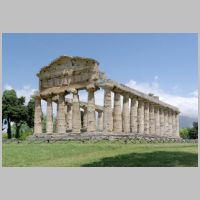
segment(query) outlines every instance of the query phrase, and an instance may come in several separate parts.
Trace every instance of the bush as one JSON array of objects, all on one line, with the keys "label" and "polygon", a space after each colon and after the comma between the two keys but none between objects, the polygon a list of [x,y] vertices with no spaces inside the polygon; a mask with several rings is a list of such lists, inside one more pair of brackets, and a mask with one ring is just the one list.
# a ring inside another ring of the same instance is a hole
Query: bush
[{"label": "bush", "polygon": [[188,139],[189,137],[189,129],[187,128],[182,128],[180,131],[180,137],[184,139]]},{"label": "bush", "polygon": [[[29,135],[33,135],[33,128],[31,128],[26,124],[22,124],[21,128],[20,129],[19,139],[21,140],[25,140]],[[16,128],[15,124],[13,124],[11,129],[12,129],[13,134],[14,132],[13,136],[15,137],[16,132]]]},{"label": "bush", "polygon": [[192,127],[189,131],[189,138],[192,139],[198,139],[198,130],[197,129],[193,127],[193,129]]}]

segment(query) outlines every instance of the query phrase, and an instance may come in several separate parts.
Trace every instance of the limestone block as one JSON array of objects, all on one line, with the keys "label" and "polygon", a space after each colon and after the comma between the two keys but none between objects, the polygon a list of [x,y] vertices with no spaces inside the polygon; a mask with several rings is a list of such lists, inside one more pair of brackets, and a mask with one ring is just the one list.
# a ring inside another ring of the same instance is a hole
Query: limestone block
[{"label": "limestone block", "polygon": [[123,132],[128,133],[130,132],[130,116],[129,101],[129,95],[127,94],[125,94],[123,100],[123,104],[122,119],[122,128]]},{"label": "limestone block", "polygon": [[164,117],[164,108],[160,108],[160,135],[163,136],[165,132],[165,128]]},{"label": "limestone block", "polygon": [[176,113],[176,137],[180,137],[179,132],[179,113]]},{"label": "limestone block", "polygon": [[41,106],[41,98],[35,98],[35,107],[34,122],[34,133],[35,135],[39,135],[42,134],[42,130],[41,119],[42,115]]},{"label": "limestone block", "polygon": [[157,105],[154,106],[155,118],[155,133],[156,135],[160,135],[160,119],[159,106]]},{"label": "limestone block", "polygon": [[98,112],[98,130],[101,131],[103,130],[103,112]]},{"label": "limestone block", "polygon": [[170,110],[168,110],[168,125],[169,135],[172,136],[173,136],[173,126],[172,128],[173,123],[172,125],[173,122],[172,119],[173,121],[172,116],[172,111]]},{"label": "limestone block", "polygon": [[164,115],[165,129],[165,135],[169,135],[169,131],[168,118],[168,111],[166,108],[164,111]]},{"label": "limestone block", "polygon": [[57,133],[60,134],[66,133],[66,126],[65,111],[65,93],[61,93],[59,94],[58,105],[57,121]]},{"label": "limestone block", "polygon": [[133,133],[137,133],[137,102],[136,98],[131,98],[131,104],[130,119],[131,132]]},{"label": "limestone block", "polygon": [[177,129],[176,124],[176,115],[174,111],[172,113],[172,126],[173,132],[173,136],[176,136],[176,127]]},{"label": "limestone block", "polygon": [[116,132],[122,132],[122,120],[121,105],[121,97],[119,93],[115,93],[114,96],[114,104],[113,119],[113,131]]},{"label": "limestone block", "polygon": [[112,132],[113,128],[113,119],[112,112],[111,97],[111,88],[107,87],[105,87],[104,90],[104,109],[103,122],[104,130],[102,131],[107,132]]},{"label": "limestone block", "polygon": [[150,133],[151,135],[155,135],[155,131],[156,133],[155,128],[155,119],[154,108],[154,104],[150,103],[149,111],[150,125]]},{"label": "limestone block", "polygon": [[72,132],[76,133],[80,133],[81,129],[81,121],[80,108],[79,101],[79,97],[77,92],[74,92],[73,95],[73,101],[72,116]]},{"label": "limestone block", "polygon": [[88,90],[88,99],[87,114],[87,131],[90,132],[95,132],[96,130],[96,120],[95,105],[95,97],[94,95],[95,89],[91,88],[89,89]]},{"label": "limestone block", "polygon": [[67,107],[67,112],[66,123],[66,127],[68,131],[71,130],[72,130],[72,105],[68,104]]},{"label": "limestone block", "polygon": [[52,134],[53,132],[53,115],[52,104],[52,100],[51,96],[48,96],[47,99],[47,113],[46,130],[47,134]]},{"label": "limestone block", "polygon": [[140,99],[138,99],[138,133],[143,134],[144,134],[144,101]]},{"label": "limestone block", "polygon": [[144,105],[144,132],[145,134],[149,134],[149,102],[145,102]]}]

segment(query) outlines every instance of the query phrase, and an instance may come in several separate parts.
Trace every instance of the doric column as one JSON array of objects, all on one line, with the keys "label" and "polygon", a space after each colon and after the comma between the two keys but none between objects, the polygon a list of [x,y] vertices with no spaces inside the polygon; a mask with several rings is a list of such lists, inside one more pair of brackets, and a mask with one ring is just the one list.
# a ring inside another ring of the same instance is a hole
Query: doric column
[{"label": "doric column", "polygon": [[168,110],[168,125],[169,135],[172,136],[173,136],[173,132],[172,123],[173,118],[172,120],[172,111],[170,110]]},{"label": "doric column", "polygon": [[165,128],[164,115],[164,109],[162,108],[160,108],[160,132],[161,136],[163,136],[165,132]]},{"label": "doric column", "polygon": [[151,135],[155,135],[155,117],[154,108],[154,104],[152,103],[150,103],[149,110],[150,124],[150,133]]},{"label": "doric column", "polygon": [[168,121],[168,109],[165,109],[164,111],[164,115],[165,129],[165,134],[163,135],[169,135]]},{"label": "doric column", "polygon": [[149,102],[146,102],[145,100],[144,105],[144,132],[145,134],[149,134]]},{"label": "doric column", "polygon": [[57,133],[60,134],[66,133],[66,125],[65,121],[66,123],[65,116],[65,93],[61,93],[59,94],[58,105],[57,121]]},{"label": "doric column", "polygon": [[176,127],[177,129],[176,124],[176,116],[174,111],[172,111],[172,126],[173,132],[173,136],[176,136]]},{"label": "doric column", "polygon": [[142,99],[138,99],[138,133],[140,134],[144,134],[144,100]]},{"label": "doric column", "polygon": [[121,105],[121,97],[119,93],[115,93],[114,96],[114,104],[113,119],[113,131],[116,132],[122,132],[122,120]]},{"label": "doric column", "polygon": [[41,98],[39,97],[34,97],[35,101],[35,107],[34,122],[34,133],[35,135],[39,135],[42,134],[42,130],[41,119],[42,115],[41,106]]},{"label": "doric column", "polygon": [[159,109],[159,105],[155,105],[154,107],[155,117],[155,133],[156,135],[160,135],[160,116]]},{"label": "doric column", "polygon": [[87,131],[90,132],[95,132],[96,130],[96,120],[95,105],[95,98],[94,93],[96,89],[93,87],[91,88],[87,88],[88,94],[88,100],[87,115]]},{"label": "doric column", "polygon": [[103,112],[102,111],[98,111],[98,130],[101,131],[103,130]]},{"label": "doric column", "polygon": [[113,128],[113,121],[112,112],[111,97],[111,88],[109,87],[105,87],[104,90],[104,107],[103,122],[104,132],[112,132]]},{"label": "doric column", "polygon": [[67,131],[72,130],[72,105],[68,104],[67,105],[67,110],[66,123],[66,127]]},{"label": "doric column", "polygon": [[179,113],[176,113],[176,136],[179,137],[180,137],[179,132]]},{"label": "doric column", "polygon": [[73,100],[72,115],[72,132],[76,133],[80,133],[81,131],[81,118],[80,109],[79,96],[77,91],[73,91]]},{"label": "doric column", "polygon": [[84,109],[83,116],[83,128],[86,129],[87,129],[88,125],[87,127],[88,122],[87,109],[87,107],[85,106],[82,108]]},{"label": "doric column", "polygon": [[131,132],[133,133],[137,133],[137,102],[136,98],[132,97],[131,100],[131,107],[130,116],[130,120]]},{"label": "doric column", "polygon": [[53,117],[52,102],[52,98],[53,97],[49,96],[47,98],[47,112],[46,131],[48,134],[53,133]]},{"label": "doric column", "polygon": [[128,133],[130,132],[130,116],[129,101],[129,95],[127,94],[125,94],[123,98],[123,104],[122,119],[122,128],[123,132]]}]

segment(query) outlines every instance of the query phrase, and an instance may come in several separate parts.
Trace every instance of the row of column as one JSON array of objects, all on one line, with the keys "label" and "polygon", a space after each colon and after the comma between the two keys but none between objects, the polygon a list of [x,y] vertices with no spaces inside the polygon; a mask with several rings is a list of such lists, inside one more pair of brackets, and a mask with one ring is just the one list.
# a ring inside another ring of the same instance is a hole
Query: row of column
[{"label": "row of column", "polygon": [[[72,130],[72,132],[76,133],[80,133],[81,129],[81,122],[80,105],[78,92],[74,92],[73,94],[73,98],[72,105],[69,104],[65,105],[65,93],[63,93],[59,94],[59,97],[57,103],[57,111],[56,128],[56,132],[59,133],[64,133],[67,131]],[[83,128],[87,129],[88,132],[94,132],[98,128],[99,130],[103,130],[103,111],[98,110],[98,124],[96,127],[96,118],[95,101],[94,94],[95,90],[88,90],[88,103],[87,107],[84,107],[83,124]],[[35,102],[34,133],[37,135],[42,133],[41,116],[42,116],[41,105],[41,99],[42,98],[39,97],[35,98]],[[53,117],[52,98],[53,97],[50,96],[46,97],[47,103],[47,112],[46,133],[48,134],[53,133]]]},{"label": "row of column", "polygon": [[[123,107],[121,112],[121,97],[120,93],[114,92],[114,109],[112,115],[111,102],[111,89],[107,88],[105,89],[104,106],[104,131],[108,132],[112,132],[138,133],[143,134],[162,135],[166,135],[179,137],[179,118],[178,113],[172,110],[153,103],[145,100],[138,97],[131,97],[127,94],[123,94]],[[129,108],[129,98],[131,99],[131,104]]]},{"label": "row of column", "polygon": [[[130,97],[126,92],[123,96],[123,107],[121,110],[121,97],[120,93],[116,92],[114,94],[114,109],[112,109],[111,100],[111,88],[107,87],[109,88],[104,88],[104,108],[103,112],[98,112],[98,129],[107,132],[118,132],[147,134],[158,135],[162,135],[179,136],[179,120],[178,113],[168,108],[161,107],[161,106],[137,97]],[[68,129],[75,133],[80,133],[81,129],[81,124],[80,105],[78,93],[77,91],[73,93],[73,98],[72,105],[68,105],[65,113],[65,93],[59,94],[57,105],[57,133],[65,133]],[[96,123],[95,99],[94,94],[96,90],[95,88],[88,88],[88,106],[84,109],[83,124],[83,128],[87,128],[87,132],[94,132],[97,130]],[[41,118],[41,99],[36,97],[35,102],[35,134],[39,134],[42,133]],[[47,96],[47,116],[46,133],[53,133],[53,121],[52,100],[51,96]],[[129,99],[131,99],[131,104],[129,107]]]}]

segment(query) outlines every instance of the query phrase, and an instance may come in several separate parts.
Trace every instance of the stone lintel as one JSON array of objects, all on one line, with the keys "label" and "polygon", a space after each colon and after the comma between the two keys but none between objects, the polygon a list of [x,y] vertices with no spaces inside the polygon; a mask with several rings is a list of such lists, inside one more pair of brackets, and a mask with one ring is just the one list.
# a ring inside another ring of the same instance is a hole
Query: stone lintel
[{"label": "stone lintel", "polygon": [[162,106],[173,110],[177,112],[177,113],[181,113],[180,112],[178,108],[161,101],[160,101],[158,97],[154,96],[149,96],[149,95],[138,91],[123,84],[119,84],[118,82],[108,79],[107,80],[99,81],[98,85],[99,87],[103,87],[105,85],[109,85],[109,84],[111,85],[121,93],[127,92],[130,93],[130,96],[133,95],[137,96],[144,99],[149,100],[151,102],[158,104]]}]

